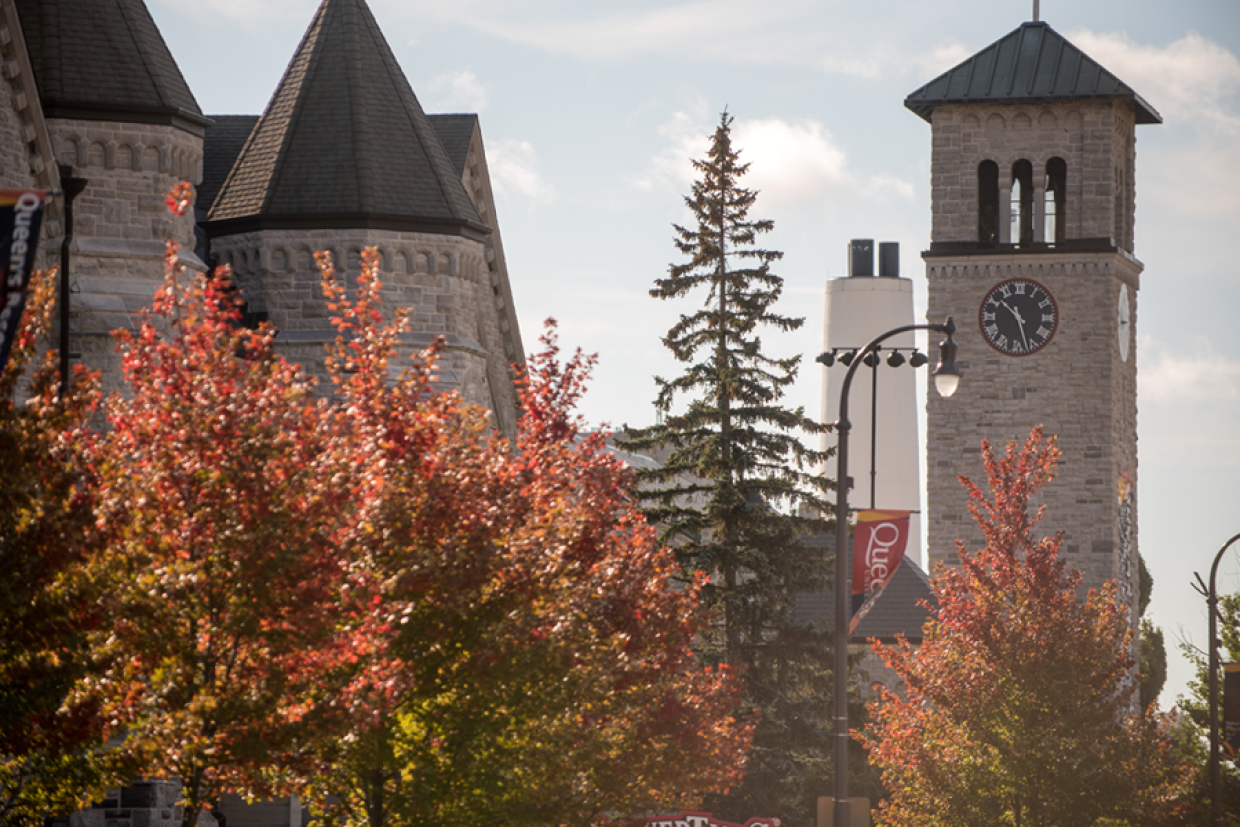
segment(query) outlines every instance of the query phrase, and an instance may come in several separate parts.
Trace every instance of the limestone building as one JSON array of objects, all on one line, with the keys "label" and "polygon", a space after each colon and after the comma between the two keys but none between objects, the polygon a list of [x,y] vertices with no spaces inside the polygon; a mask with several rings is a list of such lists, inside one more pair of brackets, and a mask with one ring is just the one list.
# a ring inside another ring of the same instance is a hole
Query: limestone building
[{"label": "limestone building", "polygon": [[[42,265],[60,264],[64,248],[71,279],[69,349],[75,360],[103,371],[105,391],[119,388],[119,363],[108,331],[131,326],[162,280],[163,242],[173,237],[191,267],[231,264],[253,321],[268,319],[278,328],[277,349],[315,373],[322,373],[323,343],[334,338],[311,253],[328,249],[348,279],[357,275],[360,251],[369,245],[380,248],[386,307],[411,307],[413,327],[403,342],[405,351],[419,350],[440,334],[448,341],[440,382],[493,411],[498,428],[511,435],[516,424],[516,394],[510,364],[524,360],[478,119],[475,115],[427,116],[363,0],[323,0],[262,116],[204,116],[142,0],[0,0],[0,187],[39,187],[53,192],[41,242]],[[163,202],[166,191],[183,179],[197,185],[196,222],[172,220]],[[65,196],[74,178],[85,187],[72,201],[73,226],[65,226]]]},{"label": "limestone building", "polygon": [[1135,608],[1137,596],[1136,303],[1143,265],[1134,255],[1136,125],[1160,123],[1160,115],[1137,93],[1043,22],[1027,23],[909,95],[904,105],[932,125],[932,239],[924,257],[929,285],[928,321],[955,316],[963,377],[957,393],[948,400],[928,392],[928,553],[930,564],[955,561],[954,540],[962,537],[970,548],[981,545],[957,474],[984,481],[979,444],[984,437],[1000,449],[1008,440],[1023,440],[1036,424],[1057,437],[1063,463],[1042,497],[1050,512],[1046,530],[1063,529],[1067,562],[1082,571],[1087,588],[1116,579],[1123,600]]}]

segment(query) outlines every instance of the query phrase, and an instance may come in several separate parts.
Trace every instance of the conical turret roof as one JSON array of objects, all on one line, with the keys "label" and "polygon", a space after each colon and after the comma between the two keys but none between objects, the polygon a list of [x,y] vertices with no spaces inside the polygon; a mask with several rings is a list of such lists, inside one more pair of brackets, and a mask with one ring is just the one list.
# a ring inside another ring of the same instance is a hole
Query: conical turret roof
[{"label": "conical turret roof", "polygon": [[1086,100],[1126,100],[1132,102],[1138,124],[1162,123],[1161,115],[1131,88],[1043,22],[1028,22],[909,95],[904,105],[929,122],[935,106],[949,104],[976,103],[1032,103]]},{"label": "conical turret roof", "polygon": [[45,117],[144,123],[170,123],[200,135],[208,124],[142,0],[15,0]]},{"label": "conical turret roof", "polygon": [[323,0],[268,107],[249,137],[212,207],[208,233],[220,235],[263,228],[377,228],[481,236],[488,232],[466,192],[443,147],[364,0]]}]

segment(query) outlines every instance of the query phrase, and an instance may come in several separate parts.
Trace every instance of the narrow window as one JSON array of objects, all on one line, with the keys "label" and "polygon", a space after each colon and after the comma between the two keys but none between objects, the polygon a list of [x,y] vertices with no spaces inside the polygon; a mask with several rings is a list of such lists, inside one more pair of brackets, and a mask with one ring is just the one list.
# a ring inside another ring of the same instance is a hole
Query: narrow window
[{"label": "narrow window", "polygon": [[1118,248],[1125,248],[1126,238],[1125,214],[1126,198],[1126,183],[1123,170],[1117,166],[1115,170],[1114,203],[1114,215],[1113,244]]},{"label": "narrow window", "polygon": [[1033,174],[1031,161],[1022,159],[1014,164],[1012,169],[1011,214],[1012,228],[1011,237],[1016,244],[1023,247],[1031,245],[1033,241]]},{"label": "narrow window", "polygon": [[1052,245],[1060,244],[1064,241],[1067,221],[1066,212],[1066,163],[1062,158],[1053,157],[1046,164],[1046,211],[1045,238]]},{"label": "narrow window", "polygon": [[978,239],[981,244],[988,245],[996,244],[999,239],[999,211],[998,165],[993,161],[987,160],[978,165]]}]

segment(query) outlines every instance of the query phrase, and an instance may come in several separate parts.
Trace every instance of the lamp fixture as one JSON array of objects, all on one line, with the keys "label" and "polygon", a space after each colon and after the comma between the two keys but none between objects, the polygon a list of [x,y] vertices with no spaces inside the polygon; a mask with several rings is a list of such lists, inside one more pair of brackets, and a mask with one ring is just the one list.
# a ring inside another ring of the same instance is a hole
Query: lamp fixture
[{"label": "lamp fixture", "polygon": [[958,347],[951,335],[954,333],[954,323],[949,319],[947,324],[949,328],[947,338],[940,343],[940,360],[933,373],[936,388],[943,398],[951,397],[957,389],[960,379],[960,370],[956,362]]}]

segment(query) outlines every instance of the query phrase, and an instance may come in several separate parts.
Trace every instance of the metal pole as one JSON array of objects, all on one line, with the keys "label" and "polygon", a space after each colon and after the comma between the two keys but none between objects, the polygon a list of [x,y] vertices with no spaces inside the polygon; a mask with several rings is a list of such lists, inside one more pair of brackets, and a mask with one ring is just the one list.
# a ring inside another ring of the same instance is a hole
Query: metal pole
[{"label": "metal pole", "polygon": [[1226,542],[1215,557],[1211,568],[1207,594],[1209,626],[1208,649],[1208,667],[1209,671],[1208,690],[1209,715],[1208,724],[1210,739],[1211,809],[1212,814],[1211,823],[1215,827],[1222,827],[1223,823],[1221,807],[1221,784],[1218,700],[1218,671],[1219,663],[1218,648],[1221,641],[1217,640],[1218,602],[1216,587],[1216,577],[1218,568],[1223,555],[1232,544],[1240,540],[1239,533]]},{"label": "metal pole", "polygon": [[59,352],[60,394],[63,399],[67,392],[70,380],[70,341],[69,343],[71,286],[70,279],[70,247],[73,235],[73,200],[85,189],[88,179],[74,177],[70,165],[59,165],[59,171],[64,202],[63,223],[63,232],[60,256],[59,289]]},{"label": "metal pole", "polygon": [[848,798],[848,768],[847,763],[849,739],[847,696],[847,662],[848,626],[851,619],[847,562],[848,528],[848,447],[851,424],[848,418],[848,397],[853,377],[867,354],[875,350],[881,342],[895,335],[916,330],[927,330],[951,335],[956,329],[950,317],[946,324],[926,324],[901,326],[888,331],[871,340],[856,356],[848,367],[840,392],[839,415],[834,428],[838,431],[836,526],[834,557],[835,570],[834,695],[834,802],[833,811],[834,827],[848,827],[850,814]]},{"label": "metal pole", "polygon": [[870,482],[870,510],[876,509],[876,429],[877,419],[876,415],[877,403],[877,380],[881,348],[875,348],[872,369],[871,419]]}]

